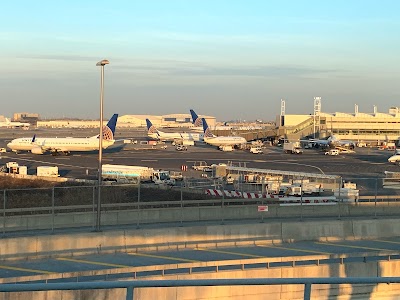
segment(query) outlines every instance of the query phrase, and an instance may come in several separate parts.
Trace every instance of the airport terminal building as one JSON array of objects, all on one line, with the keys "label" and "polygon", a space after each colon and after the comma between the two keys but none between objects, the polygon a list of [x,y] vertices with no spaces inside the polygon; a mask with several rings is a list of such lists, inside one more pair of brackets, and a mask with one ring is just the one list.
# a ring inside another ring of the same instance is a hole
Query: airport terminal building
[{"label": "airport terminal building", "polygon": [[[190,114],[170,114],[166,115],[120,115],[117,123],[117,127],[146,127],[146,118],[150,120],[156,127],[165,128],[173,128],[182,127],[189,128],[194,126],[192,123]],[[56,128],[94,128],[99,127],[99,120],[72,120],[64,119],[62,120],[41,120],[37,122],[37,127]],[[205,118],[207,122],[210,127],[214,127],[216,124],[216,118],[212,116],[205,116],[201,115],[199,116]]]},{"label": "airport terminal building", "polygon": [[326,113],[316,110],[311,115],[293,115],[281,113],[281,115],[277,116],[276,123],[278,128],[279,136],[291,140],[308,137],[322,138],[334,135],[340,139],[351,140],[368,143],[372,145],[379,145],[385,142],[398,142],[400,135],[400,109],[397,107],[391,107],[387,113],[378,112],[375,105],[373,113],[363,113],[358,111],[358,107],[356,104],[354,113],[344,113],[340,112],[330,113]]}]

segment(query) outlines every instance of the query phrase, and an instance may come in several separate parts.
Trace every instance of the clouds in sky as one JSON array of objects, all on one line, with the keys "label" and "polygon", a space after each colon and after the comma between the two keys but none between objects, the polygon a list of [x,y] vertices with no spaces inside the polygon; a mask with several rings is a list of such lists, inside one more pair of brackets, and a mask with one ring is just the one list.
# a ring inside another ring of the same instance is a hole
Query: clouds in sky
[{"label": "clouds in sky", "polygon": [[273,119],[279,112],[280,98],[287,99],[288,111],[306,113],[312,111],[313,96],[321,96],[324,111],[352,111],[356,101],[360,106],[360,110],[378,103],[383,111],[397,103],[400,95],[397,82],[399,81],[398,62],[400,22],[397,13],[400,5],[395,1],[386,0],[382,2],[366,1],[287,1],[281,2],[259,1],[242,2],[224,1],[148,1],[144,2],[126,1],[72,1],[57,3],[45,0],[39,3],[25,1],[4,3],[3,17],[0,21],[0,42],[2,46],[0,86],[8,104],[0,113],[9,116],[16,111],[33,111],[47,117],[57,116],[96,117],[99,87],[99,68],[94,65],[103,58],[109,59],[111,64],[106,67],[106,108],[109,114],[115,112],[131,114],[186,113],[189,108],[197,108],[201,113],[214,115],[219,119]]}]

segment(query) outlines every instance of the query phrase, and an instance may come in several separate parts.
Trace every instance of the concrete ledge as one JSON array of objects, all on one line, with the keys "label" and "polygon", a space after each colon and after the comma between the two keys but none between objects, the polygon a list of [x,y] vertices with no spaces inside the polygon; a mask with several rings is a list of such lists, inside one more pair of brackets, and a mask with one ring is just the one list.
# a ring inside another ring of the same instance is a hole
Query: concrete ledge
[{"label": "concrete ledge", "polygon": [[175,249],[173,250],[245,245],[254,244],[279,244],[283,242],[291,242],[311,240],[320,241],[344,240],[398,236],[400,231],[400,223],[398,219],[371,219],[369,220],[345,220],[292,222],[202,226],[128,230],[121,230],[98,232],[36,236],[32,237],[8,238],[1,239],[0,246],[0,256],[2,260],[27,258],[50,257],[96,253],[137,252],[146,250],[155,251],[166,249]]}]

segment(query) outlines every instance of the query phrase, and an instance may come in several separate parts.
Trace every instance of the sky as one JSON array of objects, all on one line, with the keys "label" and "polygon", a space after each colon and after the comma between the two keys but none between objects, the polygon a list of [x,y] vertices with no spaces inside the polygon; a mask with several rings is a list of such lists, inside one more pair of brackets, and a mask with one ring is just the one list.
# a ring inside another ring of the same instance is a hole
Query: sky
[{"label": "sky", "polygon": [[75,117],[89,119],[99,118],[100,102],[100,68],[95,65],[99,60],[108,59],[111,63],[105,67],[104,108],[105,119],[115,113],[156,115],[176,113],[188,113],[191,108],[199,114],[216,116],[218,120],[273,120],[280,112],[281,98],[286,100],[286,114],[313,114],[313,99],[317,96],[322,97],[322,112],[354,112],[354,104],[358,104],[360,112],[373,113],[373,105],[377,105],[379,112],[387,112],[390,106],[400,106],[400,34],[399,1],[340,0],[330,1],[252,1],[226,0],[94,1],[29,1],[21,0],[2,2],[2,17],[0,21],[0,75],[1,107],[0,114],[11,117],[14,112],[37,112],[43,118]]}]

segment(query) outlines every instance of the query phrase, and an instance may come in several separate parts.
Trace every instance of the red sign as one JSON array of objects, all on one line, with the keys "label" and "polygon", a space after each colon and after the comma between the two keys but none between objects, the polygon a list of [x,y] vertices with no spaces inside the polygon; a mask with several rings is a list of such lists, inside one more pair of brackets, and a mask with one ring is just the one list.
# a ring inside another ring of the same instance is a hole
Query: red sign
[{"label": "red sign", "polygon": [[268,212],[268,206],[264,205],[262,206],[258,206],[258,212]]}]

